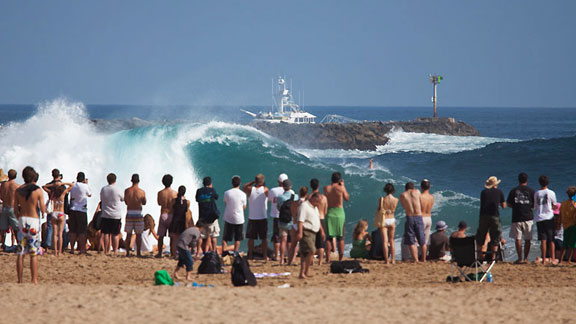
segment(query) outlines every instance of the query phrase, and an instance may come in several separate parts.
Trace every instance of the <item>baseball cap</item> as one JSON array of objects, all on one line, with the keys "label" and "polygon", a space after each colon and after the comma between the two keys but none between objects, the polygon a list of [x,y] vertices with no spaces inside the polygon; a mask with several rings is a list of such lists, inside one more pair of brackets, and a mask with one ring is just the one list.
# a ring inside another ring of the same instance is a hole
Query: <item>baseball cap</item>
[{"label": "baseball cap", "polygon": [[282,183],[289,178],[288,177],[285,173],[281,173],[283,174],[280,174],[278,178],[278,182]]}]

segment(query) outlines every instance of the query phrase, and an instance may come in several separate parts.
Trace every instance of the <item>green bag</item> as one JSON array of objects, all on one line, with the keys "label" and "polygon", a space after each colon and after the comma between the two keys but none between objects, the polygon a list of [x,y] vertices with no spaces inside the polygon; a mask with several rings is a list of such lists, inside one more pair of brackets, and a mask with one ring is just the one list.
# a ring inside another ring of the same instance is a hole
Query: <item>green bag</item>
[{"label": "green bag", "polygon": [[155,272],[155,285],[166,285],[173,286],[174,284],[173,280],[169,274],[166,270],[160,270]]}]

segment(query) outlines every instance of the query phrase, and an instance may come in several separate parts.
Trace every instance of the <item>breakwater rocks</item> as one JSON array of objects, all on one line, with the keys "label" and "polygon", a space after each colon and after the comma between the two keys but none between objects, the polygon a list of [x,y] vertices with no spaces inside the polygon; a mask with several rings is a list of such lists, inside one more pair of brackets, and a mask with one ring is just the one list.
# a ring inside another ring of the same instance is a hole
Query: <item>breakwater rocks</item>
[{"label": "breakwater rocks", "polygon": [[369,121],[357,123],[298,124],[252,122],[252,126],[295,147],[317,149],[342,149],[375,150],[377,145],[386,145],[389,140],[388,133],[394,129],[400,129],[406,132],[427,133],[445,135],[468,136],[479,136],[480,134],[474,127],[461,121],[457,121],[452,118],[418,118],[413,121],[399,121],[377,122]]}]

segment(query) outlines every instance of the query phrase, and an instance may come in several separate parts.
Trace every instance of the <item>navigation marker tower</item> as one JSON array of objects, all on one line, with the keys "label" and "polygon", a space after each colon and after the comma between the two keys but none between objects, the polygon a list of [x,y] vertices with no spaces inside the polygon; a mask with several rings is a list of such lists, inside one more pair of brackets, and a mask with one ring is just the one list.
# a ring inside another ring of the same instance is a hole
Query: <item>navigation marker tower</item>
[{"label": "navigation marker tower", "polygon": [[442,79],[443,81],[443,77],[438,75],[429,75],[429,79],[430,81],[433,85],[433,95],[432,100],[434,107],[434,112],[433,117],[436,118],[437,116],[437,83],[438,85]]}]

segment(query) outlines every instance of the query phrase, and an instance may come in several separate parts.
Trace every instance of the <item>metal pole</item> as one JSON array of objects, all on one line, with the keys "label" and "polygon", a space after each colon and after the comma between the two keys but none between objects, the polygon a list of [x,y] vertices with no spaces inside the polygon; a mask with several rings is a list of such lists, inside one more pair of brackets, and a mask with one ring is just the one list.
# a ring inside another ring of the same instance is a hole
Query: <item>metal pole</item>
[{"label": "metal pole", "polygon": [[435,82],[433,83],[434,87],[434,98],[433,102],[434,106],[434,112],[433,117],[436,118],[437,116],[437,83]]}]

